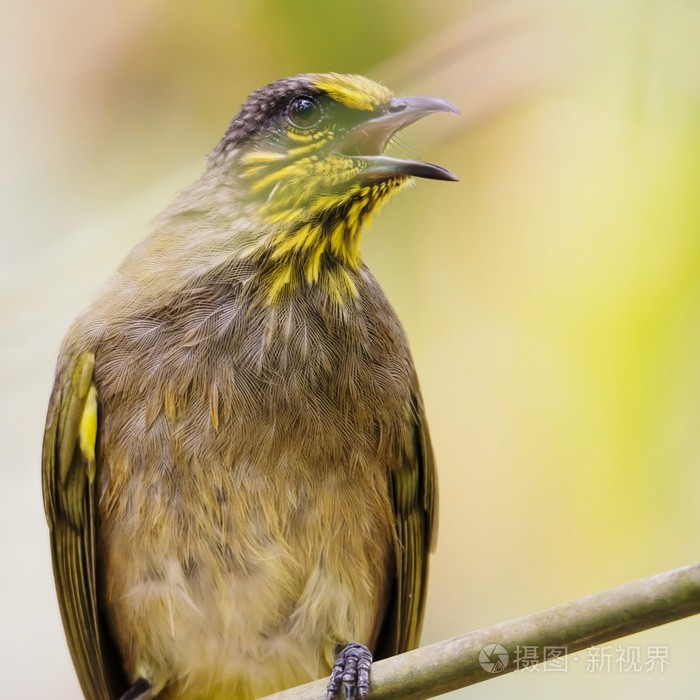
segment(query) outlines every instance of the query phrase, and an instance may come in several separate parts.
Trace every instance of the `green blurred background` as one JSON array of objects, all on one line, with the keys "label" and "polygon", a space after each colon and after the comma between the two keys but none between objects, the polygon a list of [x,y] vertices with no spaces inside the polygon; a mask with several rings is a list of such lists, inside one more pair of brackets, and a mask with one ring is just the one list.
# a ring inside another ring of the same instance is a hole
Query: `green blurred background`
[{"label": "green blurred background", "polygon": [[[203,159],[249,92],[272,79],[306,71],[364,72],[404,94],[433,94],[460,105],[464,117],[434,116],[403,134],[394,152],[443,164],[461,175],[460,184],[423,182],[391,203],[364,238],[364,253],[405,323],[418,364],[440,470],[442,497],[439,547],[433,565],[424,641],[432,642],[696,560],[700,543],[700,8],[693,0],[387,1],[373,3],[271,0],[176,2],[157,0],[26,2],[6,0],[0,30],[0,380],[1,674],[4,697],[69,699],[79,697],[55,602],[39,478],[41,434],[58,345],[69,323],[179,189],[198,176]],[[670,666],[656,671],[591,670],[585,653],[570,658],[567,673],[519,672],[457,693],[462,698],[632,698],[689,697],[698,691],[700,619],[690,619],[625,639],[623,647],[666,648]]]}]

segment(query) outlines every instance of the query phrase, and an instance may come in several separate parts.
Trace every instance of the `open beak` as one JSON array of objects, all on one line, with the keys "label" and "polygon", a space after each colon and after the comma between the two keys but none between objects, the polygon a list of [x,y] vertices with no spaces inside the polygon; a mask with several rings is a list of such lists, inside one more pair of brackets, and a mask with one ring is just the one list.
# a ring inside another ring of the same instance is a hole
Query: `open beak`
[{"label": "open beak", "polygon": [[436,98],[424,97],[400,97],[393,100],[384,113],[361,123],[346,133],[337,147],[340,152],[347,156],[360,159],[367,164],[362,173],[363,179],[381,179],[399,176],[413,176],[438,180],[457,181],[458,177],[448,170],[433,164],[384,156],[384,149],[392,137],[400,130],[429,114],[437,112],[448,112],[460,114],[459,109],[448,101]]}]

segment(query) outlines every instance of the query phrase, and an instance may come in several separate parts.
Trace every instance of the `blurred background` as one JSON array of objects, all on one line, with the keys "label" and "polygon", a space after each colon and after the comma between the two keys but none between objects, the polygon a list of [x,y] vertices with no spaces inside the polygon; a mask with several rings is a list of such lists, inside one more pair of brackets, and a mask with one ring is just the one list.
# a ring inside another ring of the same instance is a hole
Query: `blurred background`
[{"label": "blurred background", "polygon": [[[403,133],[394,153],[438,162],[460,174],[458,185],[423,181],[386,207],[364,239],[364,254],[398,311],[410,336],[422,383],[439,467],[442,493],[439,547],[433,565],[424,641],[436,641],[697,560],[700,538],[700,8],[693,0],[441,0],[386,0],[380,3],[262,0],[168,3],[162,0],[5,2],[0,30],[0,443],[0,630],[0,676],[5,697],[69,699],[80,697],[58,617],[40,489],[40,445],[56,354],[66,328],[176,192],[198,176],[202,163],[249,92],[271,80],[304,71],[360,72],[383,82],[399,93],[436,95],[458,103],[464,117],[437,115]],[[567,672],[519,672],[455,693],[459,698],[685,698],[698,691],[700,618],[661,627],[610,645],[611,668],[594,668],[585,652],[569,659]],[[638,647],[643,670],[626,669],[616,659]],[[664,649],[669,665],[643,666],[655,646]]]}]

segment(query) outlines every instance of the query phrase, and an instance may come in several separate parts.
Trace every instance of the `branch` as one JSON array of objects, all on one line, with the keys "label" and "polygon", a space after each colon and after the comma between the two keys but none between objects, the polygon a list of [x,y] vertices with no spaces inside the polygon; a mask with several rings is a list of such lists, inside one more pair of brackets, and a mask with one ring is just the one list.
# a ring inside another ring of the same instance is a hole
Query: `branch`
[{"label": "branch", "polygon": [[[630,583],[545,610],[427,646],[372,664],[370,695],[371,700],[422,700],[480,682],[518,669],[514,660],[517,648],[528,647],[528,665],[533,655],[537,653],[537,662],[545,660],[545,648],[560,647],[562,656],[598,644],[700,613],[700,562]],[[316,681],[268,696],[264,700],[325,700],[328,679]],[[500,644],[508,651],[510,662],[500,673],[488,673],[480,664],[479,654],[488,644]]]}]

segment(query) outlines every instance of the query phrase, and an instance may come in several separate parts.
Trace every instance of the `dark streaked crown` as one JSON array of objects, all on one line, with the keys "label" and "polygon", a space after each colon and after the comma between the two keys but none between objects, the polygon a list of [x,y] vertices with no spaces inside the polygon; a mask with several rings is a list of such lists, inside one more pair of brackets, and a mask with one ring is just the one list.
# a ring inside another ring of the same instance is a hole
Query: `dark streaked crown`
[{"label": "dark streaked crown", "polygon": [[240,111],[233,120],[221,141],[215,149],[212,155],[216,157],[243,143],[253,135],[266,128],[272,120],[282,112],[292,97],[301,94],[318,94],[322,92],[303,76],[277,80],[253,92],[242,106]]}]

